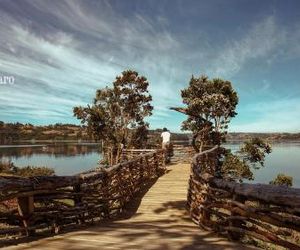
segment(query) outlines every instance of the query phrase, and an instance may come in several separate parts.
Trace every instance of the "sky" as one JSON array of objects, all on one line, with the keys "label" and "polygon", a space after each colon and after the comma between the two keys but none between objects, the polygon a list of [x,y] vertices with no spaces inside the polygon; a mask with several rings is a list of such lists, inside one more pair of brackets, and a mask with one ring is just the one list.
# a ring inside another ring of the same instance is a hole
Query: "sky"
[{"label": "sky", "polygon": [[[150,0],[111,1],[105,0],[0,0],[0,120],[7,122],[19,122],[40,125],[58,123],[81,123],[73,116],[72,107],[91,103],[97,89],[110,86],[116,76],[126,69],[132,69],[147,77],[154,108],[153,114],[148,120],[152,129],[166,127],[178,133],[185,116],[169,109],[172,106],[182,106],[180,90],[188,86],[191,76],[207,75],[211,78],[221,78],[231,81],[239,96],[238,115],[230,122],[230,132],[300,132],[300,1],[296,0],[277,1],[273,0]],[[14,79],[10,83],[7,79]]]}]

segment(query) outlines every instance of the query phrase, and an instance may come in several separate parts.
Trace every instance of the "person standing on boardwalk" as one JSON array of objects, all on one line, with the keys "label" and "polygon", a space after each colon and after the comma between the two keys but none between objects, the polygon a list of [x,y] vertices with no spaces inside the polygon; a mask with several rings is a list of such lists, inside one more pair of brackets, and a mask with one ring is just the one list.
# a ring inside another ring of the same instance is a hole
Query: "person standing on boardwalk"
[{"label": "person standing on boardwalk", "polygon": [[166,156],[165,162],[168,163],[170,162],[170,159],[172,155],[172,149],[170,141],[171,137],[171,133],[169,132],[167,128],[163,128],[163,131],[161,135],[162,139],[162,149],[165,149],[166,151],[165,158]]},{"label": "person standing on boardwalk", "polygon": [[170,145],[170,141],[171,135],[167,128],[163,128],[163,131],[161,135],[162,139],[162,148],[164,149],[168,149],[169,145]]}]

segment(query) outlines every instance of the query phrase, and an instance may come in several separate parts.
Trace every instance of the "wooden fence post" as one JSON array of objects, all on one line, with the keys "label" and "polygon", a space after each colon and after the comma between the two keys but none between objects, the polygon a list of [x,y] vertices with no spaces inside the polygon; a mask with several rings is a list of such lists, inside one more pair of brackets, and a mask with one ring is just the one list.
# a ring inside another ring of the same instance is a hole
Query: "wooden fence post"
[{"label": "wooden fence post", "polygon": [[30,229],[29,228],[31,225],[32,227],[32,219],[31,217],[34,211],[34,198],[33,196],[30,196],[26,197],[18,197],[18,210],[19,214],[23,219],[22,218],[23,225],[25,228],[26,235],[29,236],[34,235],[35,231],[36,230]]},{"label": "wooden fence post", "polygon": [[[73,191],[75,195],[74,198],[74,207],[77,207],[80,203],[81,205],[82,199],[82,198],[79,194],[81,191],[81,186],[79,183],[73,186]],[[78,224],[80,224],[84,223],[84,213],[78,215]]]},{"label": "wooden fence post", "polygon": [[145,164],[146,164],[144,172],[146,172],[146,175],[149,177],[147,178],[151,177],[151,171],[152,173],[151,167],[149,163],[149,157],[147,156],[145,156]]},{"label": "wooden fence post", "polygon": [[109,180],[109,176],[106,174],[103,178],[102,182],[103,198],[104,199],[103,204],[103,218],[105,219],[109,219],[110,217],[110,200],[109,202],[110,195]]},{"label": "wooden fence post", "polygon": [[155,174],[158,178],[160,174],[160,166],[158,153],[154,153],[153,155],[154,159],[154,164],[153,168],[155,169]]},{"label": "wooden fence post", "polygon": [[[203,193],[202,196],[203,196],[201,201],[199,205],[200,209],[200,220],[202,224],[202,225],[207,226],[209,227],[211,223],[211,215],[209,211],[207,209],[206,211],[206,206],[210,203],[210,199],[207,193],[208,193],[209,188],[209,184],[207,183],[203,183],[202,186]],[[198,200],[197,204],[199,202]]]},{"label": "wooden fence post", "polygon": [[[233,219],[229,221],[229,227],[232,227],[241,228],[244,222],[242,220],[238,219]],[[229,231],[228,234],[230,239],[234,241],[238,241],[244,236],[241,233]],[[235,194],[234,194],[232,198],[233,201],[238,201],[236,202],[244,203],[245,201],[245,199]],[[232,216],[237,216],[240,214],[235,213],[235,212],[232,205],[231,208],[232,206],[231,215]]]}]

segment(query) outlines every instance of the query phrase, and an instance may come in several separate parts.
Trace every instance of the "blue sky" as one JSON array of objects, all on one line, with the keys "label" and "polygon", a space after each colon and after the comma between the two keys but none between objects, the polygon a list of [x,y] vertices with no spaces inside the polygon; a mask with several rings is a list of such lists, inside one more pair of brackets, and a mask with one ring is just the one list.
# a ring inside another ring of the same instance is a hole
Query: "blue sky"
[{"label": "blue sky", "polygon": [[186,87],[192,74],[196,76],[206,74],[210,77],[220,77],[231,81],[240,96],[237,117],[232,120],[229,130],[239,132],[300,132],[300,1],[294,0],[277,1],[265,0],[211,0],[203,1],[180,0],[119,1],[73,0],[0,0],[0,76],[14,76],[15,80],[14,84],[0,84],[0,120],[8,122],[29,122],[34,124],[65,123],[80,123],[72,116],[72,106],[89,104],[95,94],[96,89],[109,85],[124,69],[133,69],[146,76],[150,83],[150,91],[153,97],[154,113],[149,120],[152,128],[167,127],[173,131],[180,131],[180,124],[184,120],[184,116],[168,109],[171,106],[181,106],[180,90]]}]

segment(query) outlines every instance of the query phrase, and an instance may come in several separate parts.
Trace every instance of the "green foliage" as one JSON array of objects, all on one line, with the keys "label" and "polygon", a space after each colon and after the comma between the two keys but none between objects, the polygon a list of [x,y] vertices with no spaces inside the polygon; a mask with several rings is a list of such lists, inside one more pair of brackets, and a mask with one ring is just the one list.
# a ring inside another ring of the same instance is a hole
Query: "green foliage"
[{"label": "green foliage", "polygon": [[189,84],[188,88],[182,90],[181,94],[183,102],[186,106],[185,112],[188,116],[187,120],[183,122],[182,127],[183,130],[188,130],[192,131],[194,136],[193,141],[193,146],[197,152],[201,151],[211,145],[219,145],[225,141],[225,137],[230,119],[236,115],[235,109],[238,103],[238,97],[230,82],[218,78],[209,80],[207,76],[202,76],[197,78],[192,77]]},{"label": "green foliage", "polygon": [[221,171],[222,176],[233,179],[238,180],[242,183],[242,179],[254,180],[253,179],[253,174],[249,165],[238,156],[231,153],[232,152],[227,152],[224,159],[222,166]]},{"label": "green foliage", "polygon": [[0,161],[0,174],[8,174],[15,171],[15,167],[16,168],[14,164],[11,162]]},{"label": "green foliage", "polygon": [[293,186],[293,177],[285,175],[286,174],[278,174],[276,178],[274,180],[270,181],[270,184],[275,185],[291,187]]},{"label": "green foliage", "polygon": [[127,146],[134,148],[146,148],[147,146],[147,144],[149,132],[147,128],[147,126],[140,126],[135,129],[130,131],[131,132],[130,135],[129,145]]},{"label": "green foliage", "polygon": [[[238,103],[238,96],[229,81],[218,79],[209,80],[207,76],[202,76],[198,78],[192,77],[189,84],[188,88],[182,90],[181,94],[183,102],[186,106],[183,113],[187,114],[188,118],[182,123],[182,129],[192,131],[193,135],[193,146],[196,152],[202,152],[203,150],[211,148],[216,145],[221,146],[226,140],[228,125],[231,119],[237,115],[235,110]],[[245,142],[238,152],[234,154],[229,150],[219,147],[219,165],[215,171],[215,174],[220,174],[224,177],[241,181],[245,179],[253,180],[252,168],[257,169],[263,166],[266,154],[271,153],[271,146],[260,138],[253,138]],[[175,110],[182,112],[180,108],[175,108]]]},{"label": "green foliage", "polygon": [[25,167],[19,168],[17,166],[15,173],[13,174],[20,176],[26,177],[41,176],[50,176],[54,175],[55,171],[51,168],[45,167],[38,167],[29,166]]},{"label": "green foliage", "polygon": [[45,167],[35,167],[31,166],[23,167],[19,167],[15,166],[12,162],[0,162],[0,175],[10,175],[26,177],[41,176],[50,176],[54,175],[55,171],[51,168]]},{"label": "green foliage", "polygon": [[52,168],[44,167],[38,167],[26,166],[28,167],[17,168],[15,174],[16,175],[22,176],[24,177],[41,176],[47,175],[48,176],[54,175],[54,170]]},{"label": "green foliage", "polygon": [[122,72],[122,76],[117,76],[111,88],[107,87],[106,88],[97,90],[93,105],[85,107],[74,107],[74,114],[81,122],[87,126],[89,133],[93,135],[95,139],[102,139],[104,143],[105,157],[106,163],[112,165],[117,163],[120,161],[121,151],[123,147],[132,146],[141,146],[146,138],[141,134],[147,130],[149,124],[144,121],[144,118],[151,115],[153,108],[150,103],[152,99],[148,92],[148,80],[143,76],[139,76],[136,71],[129,70]]},{"label": "green foliage", "polygon": [[267,154],[271,153],[272,150],[270,144],[269,144],[260,138],[252,138],[251,140],[247,141],[241,146],[240,150],[233,154],[228,150],[225,155],[221,170],[224,176],[230,177],[230,178],[238,180],[242,182],[243,179],[253,180],[253,174],[252,169],[258,169],[264,166],[264,163],[266,155]]},{"label": "green foliage", "polygon": [[244,142],[244,145],[243,145],[238,153],[242,158],[244,161],[248,162],[254,166],[255,168],[259,168],[260,167],[256,164],[258,163],[262,166],[264,166],[264,162],[266,154],[270,154],[272,150],[271,145],[266,142],[263,139],[256,137],[248,141]]}]

